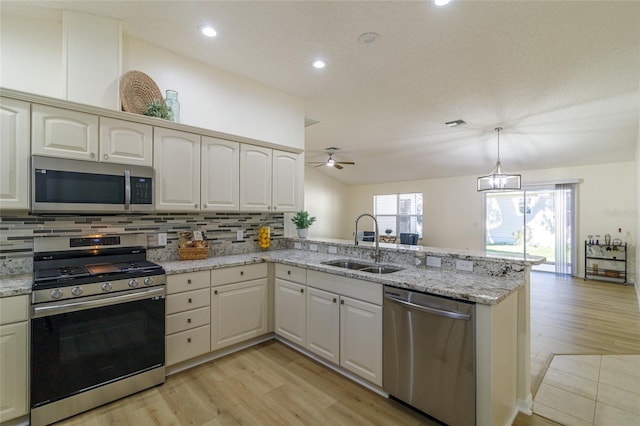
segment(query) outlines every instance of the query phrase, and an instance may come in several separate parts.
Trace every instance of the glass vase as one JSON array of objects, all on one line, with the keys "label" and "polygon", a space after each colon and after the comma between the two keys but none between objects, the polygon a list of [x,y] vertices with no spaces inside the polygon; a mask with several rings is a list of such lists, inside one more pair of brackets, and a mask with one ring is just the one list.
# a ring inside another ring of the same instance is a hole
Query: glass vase
[{"label": "glass vase", "polygon": [[178,92],[173,90],[166,90],[166,98],[165,102],[166,106],[170,108],[170,120],[176,122],[180,122],[180,104],[178,100]]}]

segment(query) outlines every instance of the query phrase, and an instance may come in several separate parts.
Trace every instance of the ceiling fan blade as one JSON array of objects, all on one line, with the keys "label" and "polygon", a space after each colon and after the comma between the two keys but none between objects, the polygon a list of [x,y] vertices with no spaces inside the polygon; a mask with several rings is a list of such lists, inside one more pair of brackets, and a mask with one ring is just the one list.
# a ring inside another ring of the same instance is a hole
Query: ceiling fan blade
[{"label": "ceiling fan blade", "polygon": [[306,164],[310,165],[315,164],[326,164],[326,162],[307,162]]},{"label": "ceiling fan blade", "polygon": [[315,168],[319,167],[326,166],[326,163],[321,163],[313,167],[317,167]]},{"label": "ceiling fan blade", "polygon": [[351,165],[355,165],[355,162],[346,162],[338,161],[340,162],[336,162],[336,164]]},{"label": "ceiling fan blade", "polygon": [[334,166],[335,168],[341,170],[339,169],[343,169],[343,167],[336,163]]}]

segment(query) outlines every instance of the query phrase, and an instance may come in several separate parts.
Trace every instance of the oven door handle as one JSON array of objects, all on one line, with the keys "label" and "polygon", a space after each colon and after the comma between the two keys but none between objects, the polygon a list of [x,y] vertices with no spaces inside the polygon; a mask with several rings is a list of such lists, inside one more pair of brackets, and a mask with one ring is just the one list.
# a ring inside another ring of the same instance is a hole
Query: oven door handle
[{"label": "oven door handle", "polygon": [[102,295],[97,298],[89,298],[78,301],[65,301],[61,303],[52,303],[44,305],[34,306],[32,310],[32,314],[31,318],[37,318],[101,307],[141,300],[155,298],[165,298],[165,287],[154,287],[125,293],[121,295],[107,296]]}]

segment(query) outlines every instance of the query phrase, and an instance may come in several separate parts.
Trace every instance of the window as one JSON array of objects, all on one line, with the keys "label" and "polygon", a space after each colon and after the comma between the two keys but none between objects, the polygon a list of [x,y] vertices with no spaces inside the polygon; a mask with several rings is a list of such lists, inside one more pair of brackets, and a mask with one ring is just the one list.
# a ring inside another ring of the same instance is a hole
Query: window
[{"label": "window", "polygon": [[422,237],[423,205],[423,193],[409,193],[405,194],[396,194],[374,195],[374,215],[377,219],[380,232],[382,234],[388,229],[392,229],[392,235],[398,235],[401,233],[417,233],[421,239]]}]

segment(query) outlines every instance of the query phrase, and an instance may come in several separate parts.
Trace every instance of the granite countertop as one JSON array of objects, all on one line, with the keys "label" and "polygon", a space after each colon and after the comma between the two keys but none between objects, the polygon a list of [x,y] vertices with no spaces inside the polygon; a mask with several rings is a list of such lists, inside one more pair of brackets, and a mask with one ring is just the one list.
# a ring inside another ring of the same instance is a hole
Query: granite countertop
[{"label": "granite countertop", "polygon": [[[348,259],[348,256],[299,250],[276,250],[263,252],[212,257],[203,260],[158,262],[165,268],[167,275],[245,265],[264,262],[273,262],[302,267],[310,269],[387,285],[439,295],[490,305],[498,304],[525,282],[524,272],[505,276],[492,276],[459,271],[455,272],[440,270],[436,268],[418,268],[412,265],[400,264],[392,264],[403,269],[391,274],[380,275],[324,265],[320,262],[339,259]],[[0,277],[0,298],[31,293],[32,274],[19,275]]]}]

